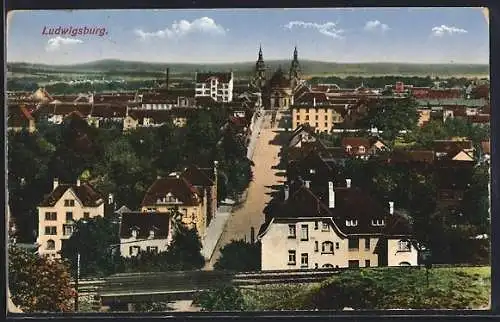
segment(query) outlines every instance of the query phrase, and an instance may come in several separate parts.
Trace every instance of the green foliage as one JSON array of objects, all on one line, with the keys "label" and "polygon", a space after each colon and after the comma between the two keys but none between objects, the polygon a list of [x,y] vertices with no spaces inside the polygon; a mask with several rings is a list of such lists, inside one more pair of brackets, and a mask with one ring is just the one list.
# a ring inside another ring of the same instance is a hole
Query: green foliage
[{"label": "green foliage", "polygon": [[86,220],[82,219],[75,223],[75,230],[69,239],[63,243],[61,252],[62,256],[67,259],[71,263],[72,271],[76,273],[77,259],[77,254],[80,253],[80,277],[86,277],[105,276],[111,274],[116,270],[115,266],[119,255],[119,250],[115,246],[119,244],[118,225],[106,217],[95,217]]},{"label": "green foliage", "polygon": [[71,312],[73,309],[73,300],[76,294],[74,289],[70,286],[70,279],[69,268],[66,262],[56,259],[49,259],[46,257],[42,257],[18,248],[14,246],[9,246],[8,259],[9,288],[10,288],[13,303],[21,308],[24,313],[43,312]]},{"label": "green foliage", "polygon": [[364,128],[369,128],[372,126],[383,132],[382,137],[390,142],[392,142],[399,134],[399,130],[411,130],[416,129],[418,120],[417,104],[414,100],[407,98],[409,99],[391,100],[385,100],[377,101],[370,105],[366,116],[359,121],[359,125]]},{"label": "green foliage", "polygon": [[233,240],[221,249],[221,255],[214,265],[214,268],[219,270],[242,271],[240,272],[257,271],[261,269],[261,247],[260,243],[251,243],[241,240],[237,241]]},{"label": "green foliage", "polygon": [[202,292],[198,297],[195,302],[200,305],[203,311],[242,311],[245,309],[245,305],[243,297],[241,292],[239,289],[232,287],[221,287],[221,288],[213,290]]}]

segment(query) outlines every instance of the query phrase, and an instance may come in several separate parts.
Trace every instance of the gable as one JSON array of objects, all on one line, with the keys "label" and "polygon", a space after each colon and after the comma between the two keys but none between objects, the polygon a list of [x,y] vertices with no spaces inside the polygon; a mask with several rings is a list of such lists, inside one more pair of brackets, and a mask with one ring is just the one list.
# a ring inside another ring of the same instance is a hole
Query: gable
[{"label": "gable", "polygon": [[473,157],[469,155],[469,154],[464,151],[460,151],[459,153],[452,158],[452,160],[457,161],[474,161]]}]

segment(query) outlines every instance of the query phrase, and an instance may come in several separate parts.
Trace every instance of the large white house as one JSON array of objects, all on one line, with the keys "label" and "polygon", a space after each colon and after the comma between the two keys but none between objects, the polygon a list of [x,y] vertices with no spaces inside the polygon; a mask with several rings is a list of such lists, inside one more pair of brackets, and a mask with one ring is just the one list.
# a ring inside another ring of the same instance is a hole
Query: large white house
[{"label": "large white house", "polygon": [[227,73],[197,73],[196,76],[195,97],[210,97],[214,100],[218,102],[231,102],[233,99],[233,75],[232,71]]},{"label": "large white house", "polygon": [[261,242],[262,270],[276,270],[307,269],[335,267],[409,266],[418,264],[418,253],[415,242],[411,238],[411,223],[404,215],[394,211],[394,203],[390,202],[384,207],[357,188],[350,187],[350,179],[344,187],[334,187],[333,182],[329,182],[328,187],[314,191],[304,185],[288,196],[288,192],[284,193],[286,200],[274,209],[272,218],[264,224],[258,237]]},{"label": "large white house", "polygon": [[138,255],[142,252],[160,253],[166,251],[172,239],[173,231],[172,219],[169,213],[149,212],[125,212],[121,214],[120,229],[120,253],[122,257],[133,257]]},{"label": "large white house", "polygon": [[99,216],[104,216],[104,200],[101,196],[90,184],[78,181],[74,184],[63,184],[59,183],[58,179],[54,179],[52,192],[46,197],[38,207],[39,223],[37,243],[39,246],[38,253],[41,255],[48,255],[52,257],[60,257],[59,253],[62,247],[62,241],[68,239],[72,235],[75,221],[85,218],[91,218]]}]

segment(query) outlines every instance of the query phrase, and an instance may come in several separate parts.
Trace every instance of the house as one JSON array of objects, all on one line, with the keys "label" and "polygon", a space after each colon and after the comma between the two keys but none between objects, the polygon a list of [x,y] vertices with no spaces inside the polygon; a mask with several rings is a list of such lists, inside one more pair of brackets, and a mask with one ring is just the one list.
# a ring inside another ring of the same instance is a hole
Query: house
[{"label": "house", "polygon": [[387,148],[383,142],[375,138],[353,137],[343,137],[341,140],[341,146],[346,152],[349,155],[364,159],[366,159],[375,154],[382,151],[386,150]]},{"label": "house", "polygon": [[207,217],[207,199],[206,190],[197,188],[179,173],[171,173],[168,177],[164,178],[159,177],[149,188],[146,193],[141,204],[141,211],[146,212],[155,212],[166,213],[176,209],[182,214],[182,223],[191,228],[196,228],[201,238],[204,236],[208,224]]},{"label": "house", "polygon": [[395,211],[393,201],[384,207],[357,188],[351,186],[349,181],[345,187],[335,187],[333,182],[329,182],[326,188],[326,195],[322,198],[304,186],[289,196],[285,194],[285,199],[282,204],[274,208],[272,217],[262,227],[258,237],[262,246],[262,270],[282,270],[339,267],[405,266],[418,264],[418,248],[411,236],[411,221],[402,213]]},{"label": "house", "polygon": [[434,148],[435,154],[438,159],[446,160],[461,161],[468,161],[470,162],[474,161],[474,147],[472,141],[468,140],[461,139],[459,140],[434,140]]},{"label": "house", "polygon": [[31,114],[28,109],[25,105],[8,105],[8,116],[7,125],[9,131],[17,131],[26,130],[30,133],[36,132],[35,119]]},{"label": "house", "polygon": [[208,226],[213,218],[216,216],[217,208],[217,175],[218,177],[217,170],[218,163],[216,160],[213,167],[203,168],[199,167],[195,165],[191,165],[185,168],[181,175],[184,178],[196,188],[200,191],[204,190],[204,194],[206,197],[207,207],[207,213],[206,215],[207,221],[206,225]]},{"label": "house", "polygon": [[298,182],[305,184],[306,187],[310,187],[311,184],[325,184],[329,180],[335,179],[335,181],[344,180],[340,176],[340,172],[337,163],[334,159],[329,159],[323,158],[318,150],[311,150],[308,155],[301,159],[289,161],[287,165],[287,183],[291,186]]},{"label": "house", "polygon": [[59,183],[58,179],[54,179],[52,192],[38,205],[38,219],[39,225],[37,243],[39,246],[38,254],[43,255],[48,255],[52,257],[60,257],[59,251],[61,250],[63,241],[68,239],[72,235],[74,224],[78,220],[100,216],[104,216],[104,200],[100,194],[88,183],[77,180],[75,184],[65,184]]},{"label": "house", "polygon": [[289,148],[297,147],[300,148],[303,142],[312,142],[316,141],[316,137],[314,135],[314,129],[310,126],[307,124],[301,124],[295,128],[290,137],[288,145]]},{"label": "house", "polygon": [[316,132],[323,132],[330,133],[333,128],[344,122],[344,117],[347,113],[348,109],[348,104],[335,104],[330,101],[325,93],[317,92],[308,92],[301,95],[291,108],[292,112],[292,122],[293,128],[295,128],[302,124],[307,124],[314,128]]},{"label": "house", "polygon": [[169,213],[147,212],[124,212],[121,214],[120,231],[120,253],[122,257],[130,258],[138,255],[143,252],[157,253],[166,252],[173,236],[173,219]]},{"label": "house", "polygon": [[195,98],[200,97],[209,97],[213,98],[216,102],[231,102],[233,98],[233,84],[234,78],[232,72],[220,73],[210,73],[196,73],[195,82]]}]

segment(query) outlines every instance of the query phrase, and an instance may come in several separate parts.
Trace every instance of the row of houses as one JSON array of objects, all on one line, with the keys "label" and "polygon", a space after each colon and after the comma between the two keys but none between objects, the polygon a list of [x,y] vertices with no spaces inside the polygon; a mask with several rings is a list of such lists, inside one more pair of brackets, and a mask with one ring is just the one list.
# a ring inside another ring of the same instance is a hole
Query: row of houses
[{"label": "row of houses", "polygon": [[191,165],[178,172],[174,172],[163,178],[158,177],[150,186],[145,194],[139,209],[133,211],[125,207],[115,210],[112,193],[106,198],[94,188],[91,183],[78,180],[73,183],[62,183],[55,179],[52,190],[38,206],[38,235],[37,242],[39,254],[59,258],[63,243],[71,237],[75,228],[75,222],[101,216],[113,216],[119,226],[121,255],[125,257],[135,256],[143,251],[161,252],[166,250],[173,236],[173,228],[176,220],[190,228],[196,228],[201,238],[206,234],[206,229],[217,213],[217,162],[211,167],[202,167]]}]

